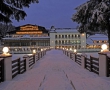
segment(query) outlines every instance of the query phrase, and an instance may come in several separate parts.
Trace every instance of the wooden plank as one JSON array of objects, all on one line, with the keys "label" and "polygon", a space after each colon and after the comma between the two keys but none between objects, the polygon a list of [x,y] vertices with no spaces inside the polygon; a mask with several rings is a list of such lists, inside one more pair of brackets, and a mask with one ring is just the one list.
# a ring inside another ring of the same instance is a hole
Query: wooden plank
[{"label": "wooden plank", "polygon": [[25,70],[25,67],[21,67],[20,70],[21,72],[24,68]]},{"label": "wooden plank", "polygon": [[99,61],[99,58],[98,58],[91,56],[91,59],[94,60]]},{"label": "wooden plank", "polygon": [[18,58],[14,60],[13,59],[12,64],[13,64],[17,62],[19,62],[17,61],[21,58]]},{"label": "wooden plank", "polygon": [[92,64],[94,64],[98,66],[99,66],[99,62],[93,62],[92,60]]},{"label": "wooden plank", "polygon": [[12,64],[12,69],[16,67],[18,67],[18,63],[17,63],[13,65]]},{"label": "wooden plank", "polygon": [[12,75],[12,79],[13,78],[19,74],[17,71],[16,73]]},{"label": "wooden plank", "polygon": [[13,73],[17,71],[19,71],[19,70],[18,66],[17,68],[12,70],[12,74]]},{"label": "wooden plank", "polygon": [[24,60],[21,60],[20,63],[24,63]]},{"label": "wooden plank", "polygon": [[28,66],[30,67],[35,63],[33,63]]}]

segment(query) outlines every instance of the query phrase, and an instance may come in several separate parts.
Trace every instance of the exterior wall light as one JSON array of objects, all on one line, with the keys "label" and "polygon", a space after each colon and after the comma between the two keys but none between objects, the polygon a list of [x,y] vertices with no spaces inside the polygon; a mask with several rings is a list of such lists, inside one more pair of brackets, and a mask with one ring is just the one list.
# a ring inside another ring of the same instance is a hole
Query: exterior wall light
[{"label": "exterior wall light", "polygon": [[33,51],[33,54],[37,53],[36,52],[35,48]]},{"label": "exterior wall light", "polygon": [[72,51],[72,48],[70,48],[70,51]]},{"label": "exterior wall light", "polygon": [[83,36],[86,34],[82,33],[82,37]]},{"label": "exterior wall light", "polygon": [[4,47],[2,51],[3,51],[3,54],[7,55],[5,54],[9,54],[8,51],[9,53],[9,48],[8,47]]},{"label": "exterior wall light", "polygon": [[43,49],[40,50],[43,51]]},{"label": "exterior wall light", "polygon": [[108,51],[107,46],[106,44],[102,44],[101,48],[102,48],[101,52],[107,52]]},{"label": "exterior wall light", "polygon": [[78,50],[74,49],[74,53],[78,52],[76,51]]}]

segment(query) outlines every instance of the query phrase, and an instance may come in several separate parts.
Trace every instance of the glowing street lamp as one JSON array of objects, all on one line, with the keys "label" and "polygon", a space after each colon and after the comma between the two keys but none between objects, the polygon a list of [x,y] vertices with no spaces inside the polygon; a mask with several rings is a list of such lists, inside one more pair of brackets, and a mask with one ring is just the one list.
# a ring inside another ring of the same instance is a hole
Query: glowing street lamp
[{"label": "glowing street lamp", "polygon": [[72,48],[70,48],[70,51],[72,51]]},{"label": "glowing street lamp", "polygon": [[43,49],[40,50],[43,51]]},{"label": "glowing street lamp", "polygon": [[33,54],[37,53],[36,52],[35,48],[33,51]]},{"label": "glowing street lamp", "polygon": [[108,51],[107,46],[108,45],[104,44],[100,47],[102,48],[101,52],[105,52]]},{"label": "glowing street lamp", "polygon": [[74,53],[78,52],[76,51],[78,50],[74,49]]},{"label": "glowing street lamp", "polygon": [[8,51],[9,53],[9,48],[8,47],[4,47],[2,51],[3,51],[3,54],[7,55],[5,54],[9,54]]}]

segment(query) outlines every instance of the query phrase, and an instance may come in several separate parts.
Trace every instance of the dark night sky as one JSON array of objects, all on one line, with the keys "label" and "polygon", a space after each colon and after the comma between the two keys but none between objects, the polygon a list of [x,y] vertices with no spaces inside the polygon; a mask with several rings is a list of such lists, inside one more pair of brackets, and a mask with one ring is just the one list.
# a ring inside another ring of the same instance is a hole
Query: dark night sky
[{"label": "dark night sky", "polygon": [[78,25],[77,24],[73,22],[71,18],[72,16],[75,12],[74,8],[75,9],[78,6],[86,2],[88,0],[39,0],[39,3],[37,4],[32,4],[31,3],[30,8],[24,8],[24,9],[27,14],[27,16],[24,21],[23,19],[21,22],[21,20],[18,22],[14,20],[13,21],[13,25],[17,26],[27,24],[34,24],[46,27],[47,28],[51,28],[49,27],[54,26],[58,28],[74,28]]}]

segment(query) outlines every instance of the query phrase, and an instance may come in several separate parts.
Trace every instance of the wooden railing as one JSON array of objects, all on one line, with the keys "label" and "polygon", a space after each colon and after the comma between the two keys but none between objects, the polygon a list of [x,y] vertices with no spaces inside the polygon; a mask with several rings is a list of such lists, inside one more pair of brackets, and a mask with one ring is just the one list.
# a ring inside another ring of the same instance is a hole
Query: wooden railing
[{"label": "wooden railing", "polygon": [[81,55],[77,54],[76,53],[75,62],[78,63],[80,66],[81,64]]},{"label": "wooden railing", "polygon": [[26,59],[20,60],[20,58],[17,59],[12,61],[12,78],[13,78],[19,74],[21,74],[25,72],[26,70]]},{"label": "wooden railing", "polygon": [[70,57],[73,61],[73,53],[70,53]]},{"label": "wooden railing", "polygon": [[110,77],[110,57],[107,57],[107,76]]},{"label": "wooden railing", "polygon": [[34,55],[30,55],[32,56],[29,56],[29,67],[32,67],[34,65],[35,61]]},{"label": "wooden railing", "polygon": [[0,58],[0,83],[4,81],[4,59],[2,58]]},{"label": "wooden railing", "polygon": [[[91,56],[89,57],[91,58],[89,58],[85,56],[84,55],[85,60],[84,61],[84,65],[83,66],[88,70],[97,74],[99,74],[99,58],[98,58]],[[82,65],[82,55],[75,53],[73,53],[68,51],[64,51],[62,52],[73,60],[74,58],[75,60],[74,61],[80,65]],[[110,74],[110,57],[109,60],[108,59],[109,62],[109,66],[108,64],[109,68],[108,66],[109,76]]]},{"label": "wooden railing", "polygon": [[99,58],[98,58],[91,56],[89,57],[91,58],[87,58],[86,56],[85,61],[85,68],[92,72],[97,73],[95,74],[99,74]]},{"label": "wooden railing", "polygon": [[42,58],[45,54],[46,56],[46,52],[47,50],[43,51],[42,51],[38,53],[34,54],[30,56],[29,55],[25,55],[22,57],[20,57],[24,59],[22,59],[18,58],[14,60],[12,60],[12,55],[10,54],[6,55],[2,54],[0,57],[0,82],[7,81],[8,79],[8,81],[13,79],[13,78],[19,74],[22,74],[27,71],[31,69],[33,69],[31,68],[35,65],[36,61],[40,60],[40,58]]}]

